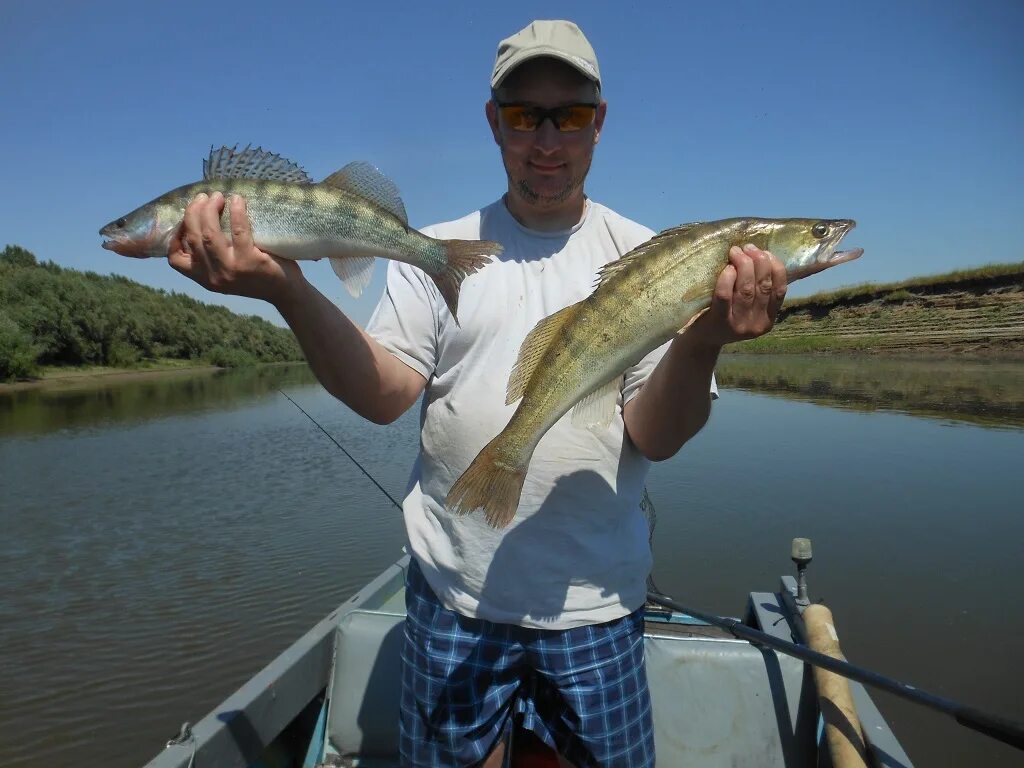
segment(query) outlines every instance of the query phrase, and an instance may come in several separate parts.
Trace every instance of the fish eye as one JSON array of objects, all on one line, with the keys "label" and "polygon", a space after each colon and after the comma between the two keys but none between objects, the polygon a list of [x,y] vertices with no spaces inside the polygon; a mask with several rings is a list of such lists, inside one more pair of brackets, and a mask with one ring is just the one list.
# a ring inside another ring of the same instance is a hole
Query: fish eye
[{"label": "fish eye", "polygon": [[825,222],[819,222],[812,227],[811,232],[814,237],[820,239],[824,237],[828,232],[829,227]]},{"label": "fish eye", "polygon": [[124,228],[127,224],[127,219],[123,217],[122,217],[115,222],[115,226],[119,228]]}]

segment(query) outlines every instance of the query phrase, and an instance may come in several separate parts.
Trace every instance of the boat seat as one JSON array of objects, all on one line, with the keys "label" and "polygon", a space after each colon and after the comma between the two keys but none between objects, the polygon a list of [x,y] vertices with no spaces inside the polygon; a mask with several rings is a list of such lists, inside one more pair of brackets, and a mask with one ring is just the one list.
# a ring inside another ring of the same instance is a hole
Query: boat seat
[{"label": "boat seat", "polygon": [[353,610],[343,616],[339,622],[327,733],[330,745],[343,756],[357,756],[362,759],[398,759],[398,721],[400,689],[400,659],[403,630],[404,614],[362,610]]},{"label": "boat seat", "polygon": [[648,623],[645,652],[653,709],[657,758],[660,765],[711,768],[765,768],[816,765],[816,700],[811,679],[805,688],[803,664],[795,659],[733,639],[710,639],[697,637],[659,636],[657,623]]}]

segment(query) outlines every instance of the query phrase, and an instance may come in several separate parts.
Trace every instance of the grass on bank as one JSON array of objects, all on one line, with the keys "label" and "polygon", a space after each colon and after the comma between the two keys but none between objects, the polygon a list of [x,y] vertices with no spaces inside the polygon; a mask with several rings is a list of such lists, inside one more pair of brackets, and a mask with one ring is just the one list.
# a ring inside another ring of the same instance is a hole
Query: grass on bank
[{"label": "grass on bank", "polygon": [[141,372],[187,370],[199,367],[204,367],[208,364],[204,361],[172,359],[157,359],[153,360],[144,360],[133,366],[123,367],[96,365],[87,365],[71,367],[65,366],[39,366],[36,372],[37,378],[47,381],[78,377],[101,376],[116,374]]},{"label": "grass on bank", "polygon": [[856,301],[881,299],[890,303],[896,303],[913,297],[912,291],[937,287],[954,289],[957,285],[1011,277],[1024,278],[1024,261],[1016,263],[1005,263],[984,265],[980,267],[954,271],[938,275],[911,278],[891,283],[865,283],[786,301],[783,309],[791,311],[805,307],[831,305]]},{"label": "grass on bank", "polygon": [[803,335],[789,337],[770,333],[764,336],[727,347],[727,352],[769,354],[773,353],[788,354],[823,352],[864,352],[884,346],[885,339],[881,336],[866,335],[849,338],[826,334]]}]

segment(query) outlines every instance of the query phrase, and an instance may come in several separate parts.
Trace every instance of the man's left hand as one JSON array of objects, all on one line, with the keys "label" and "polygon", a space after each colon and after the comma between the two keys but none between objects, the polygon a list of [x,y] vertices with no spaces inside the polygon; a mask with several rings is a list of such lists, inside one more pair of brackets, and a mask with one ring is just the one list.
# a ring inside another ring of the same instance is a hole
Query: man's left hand
[{"label": "man's left hand", "polygon": [[728,343],[759,337],[771,330],[787,290],[787,278],[784,264],[769,252],[748,244],[742,248],[734,245],[729,252],[729,263],[719,275],[710,308],[696,319],[686,333],[695,335],[693,340],[709,347],[720,347]]}]

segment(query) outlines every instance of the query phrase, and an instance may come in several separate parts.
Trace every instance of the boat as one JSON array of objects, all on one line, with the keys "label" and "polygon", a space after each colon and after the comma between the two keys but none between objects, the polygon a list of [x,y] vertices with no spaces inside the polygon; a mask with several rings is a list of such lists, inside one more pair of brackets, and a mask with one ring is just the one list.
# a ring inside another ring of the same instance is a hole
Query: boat
[{"label": "boat", "polygon": [[[338,766],[357,768],[388,768],[398,765],[398,705],[400,689],[400,653],[405,615],[404,583],[410,555],[406,554],[327,616],[194,726],[187,723],[146,768],[258,768]],[[755,644],[694,616],[650,602],[645,607],[645,652],[653,708],[657,759],[660,766],[819,768],[833,766],[811,665],[761,644]],[[742,618],[734,621],[789,644],[803,635],[797,601],[807,596],[803,577],[783,576],[776,592],[749,592]],[[909,768],[913,764],[861,683],[848,683],[862,727],[865,763],[876,768]],[[514,734],[506,764],[516,765],[516,738]]]}]

